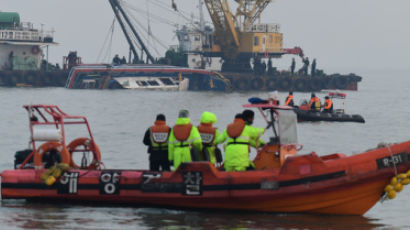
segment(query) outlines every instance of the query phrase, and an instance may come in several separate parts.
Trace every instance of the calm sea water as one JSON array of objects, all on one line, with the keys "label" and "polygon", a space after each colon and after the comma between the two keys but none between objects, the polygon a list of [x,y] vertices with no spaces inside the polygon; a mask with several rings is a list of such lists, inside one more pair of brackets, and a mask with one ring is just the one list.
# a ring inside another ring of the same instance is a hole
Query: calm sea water
[{"label": "calm sea water", "polygon": [[[168,123],[174,124],[179,109],[189,109],[193,124],[198,124],[202,111],[212,111],[218,115],[217,127],[221,130],[232,120],[235,113],[242,111],[241,105],[247,102],[247,98],[255,96],[268,97],[266,92],[231,93],[135,91],[131,90],[70,90],[62,88],[0,88],[1,111],[0,116],[0,171],[12,168],[14,152],[27,148],[29,138],[27,112],[22,108],[22,104],[57,104],[66,113],[74,115],[85,115],[89,120],[95,139],[102,152],[102,158],[107,168],[125,168],[148,169],[148,156],[142,140],[146,128],[152,124],[157,113],[166,113]],[[393,200],[379,203],[363,216],[335,216],[217,211],[219,212],[124,207],[100,207],[81,205],[43,204],[14,200],[1,200],[0,219],[1,228],[10,229],[277,229],[410,229],[410,222],[407,217],[410,210],[410,188],[406,188]],[[299,123],[299,141],[304,147],[299,154],[305,154],[314,151],[320,155],[339,152],[351,155],[374,147],[381,142],[402,142],[410,139],[410,124],[408,103],[410,99],[410,71],[362,71],[363,80],[359,85],[359,92],[346,91],[347,97],[344,102],[335,100],[335,106],[342,108],[348,113],[361,114],[366,120],[366,124],[350,123]],[[84,130],[75,128],[70,131],[72,137],[84,136]],[[295,93],[296,102],[310,97],[309,93]],[[259,115],[254,122],[256,126],[265,126],[263,119]],[[283,92],[280,95],[282,102],[288,93]],[[326,93],[317,93],[322,100]],[[267,139],[270,135],[265,134],[263,138]]]}]

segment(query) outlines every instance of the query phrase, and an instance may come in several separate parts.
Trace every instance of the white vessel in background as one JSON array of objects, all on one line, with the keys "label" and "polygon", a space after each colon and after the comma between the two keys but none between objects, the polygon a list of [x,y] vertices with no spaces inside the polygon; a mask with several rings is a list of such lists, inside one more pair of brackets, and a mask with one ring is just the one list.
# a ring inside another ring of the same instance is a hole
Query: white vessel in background
[{"label": "white vessel in background", "polygon": [[20,22],[20,17],[18,13],[14,12],[0,12],[0,68],[3,70],[39,70],[43,59],[47,59],[47,53],[44,53],[43,48],[47,50],[49,45],[57,45],[53,38],[53,31],[45,31],[42,29],[38,29],[34,28],[33,24],[29,22]]}]

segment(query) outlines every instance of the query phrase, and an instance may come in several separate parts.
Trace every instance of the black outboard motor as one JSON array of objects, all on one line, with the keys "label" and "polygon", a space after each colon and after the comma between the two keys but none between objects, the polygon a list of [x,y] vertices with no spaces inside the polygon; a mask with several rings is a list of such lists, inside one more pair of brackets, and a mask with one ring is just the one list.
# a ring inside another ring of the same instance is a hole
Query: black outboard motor
[{"label": "black outboard motor", "polygon": [[[14,168],[17,169],[24,161],[32,152],[34,150],[30,149],[26,149],[24,150],[18,151],[15,153]],[[33,156],[27,163],[24,167],[25,168],[34,168],[33,161]]]}]

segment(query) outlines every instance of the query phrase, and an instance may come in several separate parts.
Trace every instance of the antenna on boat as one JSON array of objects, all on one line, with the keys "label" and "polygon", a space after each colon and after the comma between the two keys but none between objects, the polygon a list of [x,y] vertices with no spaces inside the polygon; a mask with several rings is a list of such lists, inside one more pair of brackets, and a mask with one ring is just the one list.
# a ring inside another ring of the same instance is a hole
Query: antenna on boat
[{"label": "antenna on boat", "polygon": [[205,23],[203,9],[203,4],[204,4],[203,0],[199,0],[199,16],[200,14],[199,27],[201,32],[204,32],[205,28]]},{"label": "antenna on boat", "polygon": [[32,104],[30,104],[28,108],[29,108],[29,114],[28,112],[29,118],[30,122],[31,121],[32,113],[33,115],[32,110]]},{"label": "antenna on boat", "polygon": [[[28,112],[29,120],[28,118],[29,122],[29,128],[30,126],[31,128],[32,117],[34,116],[33,114],[32,107],[32,103],[30,103],[28,107]],[[28,147],[29,149],[32,144],[33,137],[33,133],[31,129],[30,127],[30,138],[30,139],[28,143]]]}]

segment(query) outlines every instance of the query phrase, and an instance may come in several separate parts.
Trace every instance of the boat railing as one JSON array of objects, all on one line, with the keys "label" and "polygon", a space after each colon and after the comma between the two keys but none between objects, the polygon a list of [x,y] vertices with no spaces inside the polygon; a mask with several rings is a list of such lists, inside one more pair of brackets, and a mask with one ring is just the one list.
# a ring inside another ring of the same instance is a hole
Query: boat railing
[{"label": "boat railing", "polygon": [[[36,142],[55,141],[60,142],[63,146],[67,146],[66,141],[66,136],[65,125],[85,125],[89,135],[89,139],[91,143],[94,143],[94,139],[88,122],[85,116],[76,116],[70,115],[64,112],[56,105],[26,105],[22,106],[28,111],[30,121],[29,125],[30,131],[30,143],[32,147],[33,152],[27,157],[19,167],[21,170],[25,165],[37,152]],[[43,127],[47,126],[50,128],[39,128],[40,126]]]},{"label": "boat railing", "polygon": [[4,29],[0,30],[0,40],[17,41],[22,41],[43,42],[53,42],[53,38],[52,33],[51,31],[41,31],[33,29],[30,29],[30,27],[17,27],[14,29]]}]

